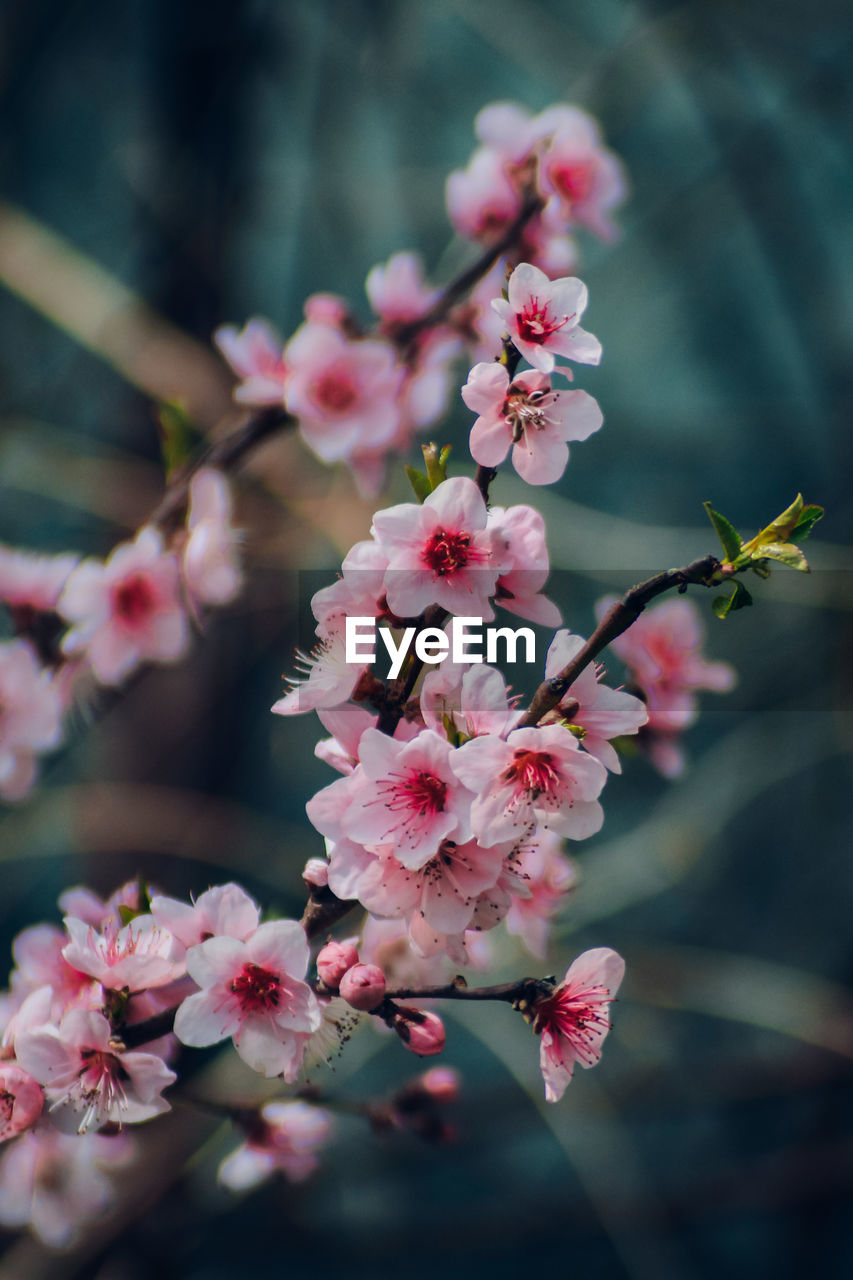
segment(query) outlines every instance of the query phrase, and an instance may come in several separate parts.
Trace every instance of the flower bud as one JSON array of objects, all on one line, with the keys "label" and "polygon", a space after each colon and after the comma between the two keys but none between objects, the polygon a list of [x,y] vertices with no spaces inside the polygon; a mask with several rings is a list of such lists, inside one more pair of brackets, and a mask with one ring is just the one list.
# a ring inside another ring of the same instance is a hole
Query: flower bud
[{"label": "flower bud", "polygon": [[307,861],[301,877],[307,884],[318,887],[324,887],[328,885],[328,880],[329,864],[325,859],[317,858],[312,858]]},{"label": "flower bud", "polygon": [[0,1141],[4,1141],[31,1127],[42,1113],[44,1102],[44,1095],[39,1083],[14,1063],[0,1064],[0,1099],[3,1105],[0,1109]]},{"label": "flower bud", "polygon": [[348,969],[340,981],[340,995],[353,1007],[362,1011],[370,1011],[378,1007],[385,997],[386,983],[382,969],[377,965],[359,963]]},{"label": "flower bud", "polygon": [[319,977],[331,990],[337,990],[343,977],[349,970],[358,965],[359,958],[357,948],[350,942],[340,942],[330,941],[318,953],[316,964]]},{"label": "flower bud", "polygon": [[419,1077],[419,1082],[422,1088],[437,1102],[442,1103],[454,1101],[458,1096],[460,1089],[460,1077],[458,1072],[449,1067],[436,1067],[428,1070]]},{"label": "flower bud", "polygon": [[441,1053],[445,1047],[446,1035],[444,1026],[439,1016],[433,1013],[415,1009],[400,1009],[393,1020],[392,1026],[409,1050],[420,1056],[431,1056]]}]

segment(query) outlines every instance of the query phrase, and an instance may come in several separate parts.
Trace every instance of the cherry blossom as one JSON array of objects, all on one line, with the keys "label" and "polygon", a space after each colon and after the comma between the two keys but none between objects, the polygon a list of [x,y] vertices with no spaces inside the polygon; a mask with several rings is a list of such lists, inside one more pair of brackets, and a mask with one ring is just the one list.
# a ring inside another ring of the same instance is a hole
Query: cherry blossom
[{"label": "cherry blossom", "polygon": [[331,325],[308,321],[302,326],[288,343],[285,353],[288,369],[286,392],[287,407],[299,418],[300,432],[308,446],[325,462],[337,461],[362,448],[389,445],[399,425],[400,415],[398,400],[404,373],[397,363],[394,348],[382,339],[351,340]]},{"label": "cherry blossom", "polygon": [[271,707],[272,712],[279,715],[297,715],[314,710],[339,707],[351,697],[367,667],[365,663],[348,663],[346,659],[346,644],[343,615],[337,614],[324,627],[325,633],[309,655],[297,650],[296,667],[307,677],[301,681],[292,678],[283,696]]},{"label": "cherry blossom", "polygon": [[208,938],[216,936],[227,936],[245,940],[259,927],[260,911],[257,905],[241,887],[233,882],[204,891],[191,905],[159,894],[151,898],[151,914],[155,921],[185,948],[194,946]]},{"label": "cherry blossom", "polygon": [[0,599],[18,613],[22,610],[49,611],[54,609],[67,579],[79,562],[80,557],[72,552],[50,557],[8,547],[0,544]]},{"label": "cherry blossom", "polygon": [[616,235],[616,228],[610,215],[612,209],[623,202],[627,192],[627,181],[622,164],[614,154],[602,145],[599,129],[596,120],[576,107],[558,104],[537,116],[536,126],[539,131],[548,135],[548,145],[540,159],[539,174],[543,189],[554,193],[559,200],[563,215],[573,224],[585,226],[603,240],[613,240]]},{"label": "cherry blossom", "polygon": [[551,831],[540,830],[523,842],[519,850],[517,872],[524,877],[529,896],[513,895],[507,916],[507,930],[512,934],[519,936],[530,953],[540,959],[545,957],[550,923],[577,882],[578,874],[576,866],[562,852],[562,840]]},{"label": "cherry blossom", "polygon": [[585,440],[602,425],[603,419],[597,402],[585,392],[553,390],[549,376],[536,371],[523,371],[510,382],[508,370],[501,364],[493,362],[474,365],[462,390],[462,399],[479,416],[471,429],[470,448],[475,461],[485,466],[496,467],[502,462],[511,448],[513,467],[530,484],[548,484],[560,479],[569,458],[568,440]]},{"label": "cherry blossom", "polygon": [[552,995],[538,1002],[533,1009],[533,1029],[540,1037],[540,1065],[544,1079],[546,1101],[555,1102],[561,1098],[572,1076],[575,1062],[588,1069],[600,1060],[602,1043],[610,1027],[608,1008],[624,976],[625,962],[617,953],[606,947],[584,952],[575,960]]},{"label": "cherry blossom", "polygon": [[212,468],[201,468],[194,474],[190,483],[187,525],[188,537],[182,552],[182,565],[185,584],[191,596],[200,604],[223,605],[233,600],[240,590],[242,577],[236,551],[238,536],[231,524],[232,501],[228,482],[222,473]]},{"label": "cherry blossom", "polygon": [[[582,744],[584,749],[597,758],[611,771],[621,774],[621,761],[609,739],[635,734],[649,719],[647,707],[641,700],[626,692],[612,689],[601,682],[604,668],[591,663],[575,679],[553,715],[579,727],[583,731]],[[555,678],[577,655],[586,643],[584,639],[564,629],[557,632],[546,656],[545,675],[547,679]]]},{"label": "cherry blossom", "polygon": [[7,1062],[0,1062],[0,1144],[30,1128],[43,1112],[44,1094],[38,1082],[18,1065]]},{"label": "cherry blossom", "polygon": [[494,506],[489,511],[489,526],[498,533],[505,547],[505,566],[498,578],[495,600],[506,610],[531,621],[553,628],[560,625],[562,618],[559,608],[541,592],[550,572],[544,519],[539,511],[523,504],[506,509]]},{"label": "cherry blossom", "polygon": [[138,1123],[169,1110],[169,1104],[159,1095],[178,1077],[153,1053],[127,1051],[113,1033],[108,1020],[99,1012],[76,1009],[68,1012],[58,1026],[49,1024],[19,1030],[15,1039],[16,1058],[22,1067],[44,1087],[54,1116],[61,1127],[66,1118],[81,1134],[109,1123]]},{"label": "cherry blossom", "polygon": [[45,986],[51,987],[58,1015],[76,1004],[91,1008],[98,987],[92,976],[73,967],[64,957],[63,951],[68,942],[67,936],[58,927],[48,924],[41,924],[23,930],[13,942],[12,951],[16,966],[10,977],[10,987],[17,1000],[22,1001],[33,992]]},{"label": "cherry blossom", "polygon": [[37,772],[37,755],[59,745],[62,734],[63,701],[59,685],[40,665],[26,641],[0,642],[0,798],[9,801],[21,800],[33,786]]},{"label": "cherry blossom", "polygon": [[385,331],[392,330],[397,325],[417,320],[427,313],[440,294],[440,290],[428,286],[424,283],[422,265],[418,255],[406,251],[392,256],[386,264],[374,266],[368,275],[365,286],[368,298],[373,309],[380,318]]},{"label": "cherry blossom", "polygon": [[188,950],[186,959],[187,971],[202,990],[183,1001],[175,1017],[175,1033],[184,1044],[202,1048],[232,1036],[237,1052],[251,1068],[268,1077],[283,1075],[288,1082],[294,1080],[303,1058],[307,1039],[320,1025],[320,1009],[313,991],[303,980],[310,956],[304,930],[296,921],[278,920],[263,924],[245,941],[228,937],[213,937]]},{"label": "cherry blossom", "polygon": [[282,353],[283,343],[273,327],[261,319],[255,318],[248,321],[241,332],[234,326],[222,326],[214,333],[214,341],[241,381],[234,389],[234,400],[242,404],[259,407],[283,405],[284,385],[287,372]]},{"label": "cherry blossom", "polygon": [[492,736],[477,737],[456,750],[451,763],[455,773],[477,796],[470,811],[475,838],[487,848],[502,841],[522,838],[538,822],[564,836],[580,840],[600,830],[604,815],[597,800],[606,780],[606,771],[598,761],[580,751],[577,740],[562,726],[514,729],[506,741]]},{"label": "cherry blossom", "polygon": [[141,661],[175,662],[184,655],[189,638],[186,614],[180,600],[178,559],[171,553],[164,551],[162,537],[156,529],[146,525],[132,543],[123,543],[116,547],[105,563],[91,559],[83,561],[69,577],[58,604],[58,611],[73,624],[62,641],[62,652],[73,657],[85,653],[96,679],[105,684],[119,684]]},{"label": "cherry blossom", "polygon": [[324,1110],[299,1101],[281,1102],[272,1101],[265,1104],[259,1111],[257,1122],[251,1125],[246,1141],[225,1159],[219,1169],[218,1180],[232,1191],[245,1191],[255,1187],[277,1172],[282,1172],[290,1181],[301,1181],[317,1167],[316,1150],[327,1141],[331,1132],[331,1119]]},{"label": "cherry blossom", "polygon": [[451,173],[446,183],[446,201],[449,218],[456,230],[468,238],[489,242],[497,239],[518,214],[522,206],[522,197],[507,168],[503,157],[492,148],[482,147],[474,151],[466,169]]},{"label": "cherry blossom", "polygon": [[95,978],[110,990],[119,991],[126,987],[132,992],[169,983],[183,974],[182,965],[173,958],[173,937],[150,915],[140,915],[121,928],[112,921],[107,921],[100,932],[78,919],[68,916],[64,921],[71,940],[63,949],[63,958],[74,968]]},{"label": "cherry blossom", "polygon": [[508,284],[508,301],[501,298],[492,300],[492,307],[502,318],[512,341],[524,358],[542,373],[549,374],[554,370],[557,354],[581,363],[597,365],[601,358],[601,346],[597,339],[579,326],[578,322],[586,307],[588,299],[586,286],[577,277],[565,277],[552,281],[538,268],[528,263],[522,263],[513,271]]},{"label": "cherry blossom", "polygon": [[481,617],[486,622],[495,617],[489,602],[505,560],[498,531],[487,528],[487,507],[474,481],[466,477],[455,477],[442,482],[423,504],[405,503],[375,513],[372,532],[388,559],[385,582],[388,607],[400,618],[415,617],[433,602],[454,613]]}]

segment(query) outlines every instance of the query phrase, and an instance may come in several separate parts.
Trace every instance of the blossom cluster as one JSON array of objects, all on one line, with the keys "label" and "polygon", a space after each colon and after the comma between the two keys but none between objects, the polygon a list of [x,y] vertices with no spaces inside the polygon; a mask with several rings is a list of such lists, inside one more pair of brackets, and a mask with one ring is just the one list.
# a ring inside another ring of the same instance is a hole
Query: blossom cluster
[{"label": "blossom cluster", "polygon": [[0,546],[0,605],[7,609],[17,638],[0,643],[0,799],[13,802],[26,796],[36,780],[39,756],[61,744],[65,714],[90,685],[118,686],[143,662],[172,663],[181,659],[189,647],[192,623],[206,606],[221,606],[233,600],[241,586],[236,533],[231,524],[231,494],[226,476],[210,467],[196,470],[189,485],[187,520],[168,540],[155,525],[143,526],[132,541],[117,545],[106,560],[71,555],[41,556]]}]

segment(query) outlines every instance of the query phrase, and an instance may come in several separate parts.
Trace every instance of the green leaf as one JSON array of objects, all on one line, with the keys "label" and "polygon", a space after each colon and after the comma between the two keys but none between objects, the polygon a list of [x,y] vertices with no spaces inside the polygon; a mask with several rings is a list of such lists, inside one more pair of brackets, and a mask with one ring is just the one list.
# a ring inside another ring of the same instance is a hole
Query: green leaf
[{"label": "green leaf", "polygon": [[202,434],[189,417],[183,404],[179,401],[168,401],[160,404],[157,411],[157,419],[160,438],[161,453],[167,481],[188,462],[202,439]]},{"label": "green leaf", "polygon": [[406,465],[405,470],[410,483],[419,502],[422,504],[432,491],[428,477],[415,468],[410,466]]},{"label": "green leaf", "polygon": [[735,582],[732,594],[729,598],[722,595],[715,598],[712,604],[713,611],[718,618],[725,619],[729,613],[753,605],[753,598],[741,582]]},{"label": "green leaf", "polygon": [[807,537],[814,526],[824,516],[824,508],[815,504],[805,506],[796,525],[791,533],[791,539],[803,539]]},{"label": "green leaf", "polygon": [[728,561],[733,562],[741,552],[741,537],[728,519],[713,509],[709,501],[706,501],[703,506],[721,543]]},{"label": "green leaf", "polygon": [[449,447],[444,447],[440,451],[436,443],[432,442],[422,446],[422,450],[431,491],[435,490],[447,477],[446,462],[449,455]]},{"label": "green leaf", "polygon": [[783,543],[772,543],[764,544],[761,549],[762,557],[780,562],[803,572],[811,572],[808,563],[800,548],[789,542]]}]

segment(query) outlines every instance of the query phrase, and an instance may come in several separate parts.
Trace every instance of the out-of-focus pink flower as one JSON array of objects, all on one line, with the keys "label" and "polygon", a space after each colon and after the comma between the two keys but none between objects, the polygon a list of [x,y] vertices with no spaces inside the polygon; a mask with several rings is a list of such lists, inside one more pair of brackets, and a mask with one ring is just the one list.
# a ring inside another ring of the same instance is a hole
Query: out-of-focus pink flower
[{"label": "out-of-focus pink flower", "polygon": [[446,187],[446,204],[451,223],[459,233],[471,239],[489,242],[496,240],[519,213],[522,206],[522,196],[507,167],[503,156],[490,147],[479,147],[473,154],[466,169],[453,172],[448,177]]},{"label": "out-of-focus pink flower", "polygon": [[529,484],[550,484],[561,477],[569,458],[568,440],[585,440],[602,425],[603,418],[597,402],[585,392],[577,390],[559,391],[552,388],[549,376],[535,371],[525,371],[517,375],[511,384],[507,370],[503,365],[493,362],[474,365],[462,390],[462,397],[469,408],[480,415],[471,429],[470,444],[472,457],[483,466],[497,467],[512,447],[512,465]]},{"label": "out-of-focus pink flower", "polygon": [[455,477],[441,483],[423,504],[405,503],[375,513],[372,532],[388,558],[385,581],[388,606],[399,618],[414,617],[434,602],[454,614],[477,616],[488,622],[495,617],[489,601],[505,561],[498,532],[487,527],[487,507],[474,481],[466,477]]},{"label": "out-of-focus pink flower", "polygon": [[622,164],[614,154],[603,146],[596,120],[576,107],[561,105],[550,108],[536,118],[537,131],[547,136],[547,145],[539,161],[539,176],[544,191],[554,193],[559,199],[563,216],[573,225],[583,225],[604,240],[613,240],[617,232],[611,217],[611,210],[623,202],[627,193],[627,181]]},{"label": "out-of-focus pink flower", "polygon": [[58,611],[73,624],[61,643],[63,652],[74,657],[85,653],[96,679],[105,684],[118,684],[142,661],[175,662],[184,655],[189,638],[186,614],[180,599],[180,576],[178,562],[174,554],[164,551],[162,537],[154,527],[144,527],[133,542],[118,545],[105,563],[90,559],[79,565],[69,577],[58,604]]},{"label": "out-of-focus pink flower", "polygon": [[498,578],[495,600],[506,610],[531,621],[550,627],[558,627],[562,620],[559,608],[542,593],[550,571],[544,518],[538,510],[525,503],[506,509],[493,506],[489,512],[489,527],[499,535],[505,548],[505,565]]},{"label": "out-of-focus pink flower", "polygon": [[442,1020],[437,1014],[414,1008],[399,1007],[392,1024],[393,1028],[408,1049],[419,1056],[433,1056],[441,1053],[445,1047],[446,1035]]},{"label": "out-of-focus pink flower", "polygon": [[274,1102],[266,1103],[260,1110],[257,1123],[253,1125],[246,1141],[224,1160],[219,1169],[218,1180],[232,1191],[244,1191],[253,1188],[277,1172],[283,1172],[290,1181],[301,1181],[317,1167],[316,1150],[328,1140],[331,1130],[331,1119],[325,1111],[302,1102]]},{"label": "out-of-focus pink flower", "polygon": [[0,798],[15,802],[25,796],[35,781],[37,770],[36,755],[59,745],[62,733],[62,697],[57,682],[39,664],[29,645],[23,640],[0,643]]},{"label": "out-of-focus pink flower", "polygon": [[62,1133],[45,1122],[20,1137],[7,1148],[0,1159],[0,1223],[9,1228],[30,1227],[38,1238],[53,1248],[61,1248],[73,1243],[83,1228],[103,1211],[112,1199],[112,1184],[104,1172],[108,1168],[126,1163],[131,1145],[127,1136],[71,1135]]},{"label": "out-of-focus pink flower", "polygon": [[260,911],[257,905],[241,887],[233,882],[222,886],[216,886],[204,892],[191,904],[164,896],[154,896],[151,900],[151,915],[160,927],[166,930],[186,949],[211,937],[224,936],[245,940],[257,929],[260,922]]},{"label": "out-of-focus pink flower", "polygon": [[[591,663],[573,682],[555,713],[554,718],[564,718],[584,731],[582,742],[583,748],[600,760],[608,769],[621,774],[621,761],[609,739],[636,734],[649,718],[645,702],[624,691],[613,689],[600,682],[604,669]],[[583,638],[564,629],[557,632],[546,655],[545,679],[553,679],[576,657],[586,642]]]},{"label": "out-of-focus pink flower", "polygon": [[283,404],[285,379],[287,371],[283,358],[283,343],[276,330],[264,320],[256,318],[249,320],[240,332],[235,326],[222,326],[214,333],[214,341],[231,367],[242,381],[234,390],[234,398],[238,403],[261,407]]},{"label": "out-of-focus pink flower", "polygon": [[101,932],[73,917],[66,917],[64,922],[71,939],[62,952],[64,958],[74,969],[93,976],[108,990],[119,991],[126,987],[132,992],[166,984],[183,975],[183,965],[173,958],[173,936],[150,915],[141,915],[122,927],[108,920]]},{"label": "out-of-focus pink flower", "polygon": [[528,263],[522,263],[513,271],[508,284],[508,301],[501,298],[492,300],[492,307],[502,318],[513,343],[525,359],[542,373],[550,374],[554,370],[557,354],[581,363],[597,365],[601,358],[601,346],[598,340],[579,326],[578,322],[586,307],[588,299],[587,287],[577,277],[566,277],[552,281],[538,268]]},{"label": "out-of-focus pink flower", "polygon": [[44,1094],[38,1082],[19,1066],[9,1062],[0,1062],[0,1144],[32,1127],[42,1112],[44,1104]]},{"label": "out-of-focus pink flower", "polygon": [[231,1036],[239,1055],[251,1068],[268,1077],[282,1075],[291,1083],[295,1078],[303,1058],[307,1039],[320,1026],[320,1009],[314,993],[303,980],[310,956],[303,926],[294,921],[278,920],[262,924],[247,941],[224,937],[212,938],[187,951],[187,971],[202,990],[186,999],[176,1013],[174,1032],[184,1044],[204,1048]]},{"label": "out-of-focus pink flower", "polygon": [[475,838],[486,847],[508,840],[519,840],[538,823],[560,834],[578,840],[598,832],[604,820],[598,798],[608,774],[598,761],[580,751],[577,740],[562,726],[514,729],[506,741],[490,736],[477,737],[454,751],[451,763],[455,773],[476,796],[470,813]]},{"label": "out-of-focus pink flower", "polygon": [[202,604],[223,605],[233,600],[240,590],[242,577],[236,550],[239,537],[231,525],[232,502],[228,481],[222,473],[212,468],[200,468],[190,481],[187,523],[188,537],[182,552],[182,564],[185,583],[191,597]]},{"label": "out-of-focus pink flower", "polygon": [[513,895],[507,916],[507,931],[520,937],[527,950],[539,959],[545,959],[549,925],[577,881],[577,868],[562,852],[563,841],[551,831],[542,830],[522,843],[516,865],[517,871],[524,879],[529,896]]},{"label": "out-of-focus pink flower", "polygon": [[340,996],[354,1008],[360,1011],[368,1012],[377,1008],[385,999],[386,981],[384,973],[378,965],[372,964],[357,963],[346,971],[340,980]]},{"label": "out-of-focus pink flower", "polygon": [[533,1029],[540,1037],[540,1065],[544,1079],[546,1101],[555,1102],[561,1098],[572,1076],[575,1063],[588,1068],[600,1061],[602,1043],[611,1025],[607,1010],[624,976],[625,961],[615,952],[606,947],[585,952],[575,960],[552,995],[538,1002],[534,1008]]},{"label": "out-of-focus pink flower", "polygon": [[70,1010],[58,1026],[52,1023],[20,1030],[15,1039],[16,1058],[26,1071],[43,1086],[52,1105],[51,1112],[60,1122],[67,1119],[81,1134],[109,1123],[138,1123],[169,1110],[169,1105],[160,1095],[177,1077],[155,1054],[125,1050],[115,1039],[108,1020],[98,1011]]},{"label": "out-of-focus pink flower", "polygon": [[403,379],[403,370],[397,363],[394,348],[382,339],[350,340],[336,328],[316,322],[306,322],[290,340],[285,353],[289,371],[285,390],[288,409],[299,418],[300,431],[307,445],[325,462],[338,461],[361,449],[386,445],[391,441],[400,422],[399,396]]},{"label": "out-of-focus pink flower", "polygon": [[52,990],[59,1015],[74,1005],[92,1007],[99,989],[91,975],[77,970],[68,963],[62,953],[68,942],[67,936],[58,928],[49,924],[40,924],[24,930],[14,940],[12,950],[16,966],[10,977],[10,987],[17,1001],[22,1001],[33,992],[48,985]]},{"label": "out-of-focus pink flower", "polygon": [[15,609],[25,608],[37,611],[49,611],[54,609],[68,577],[79,562],[80,556],[70,553],[54,556],[45,556],[0,545],[0,600]]},{"label": "out-of-focus pink flower", "polygon": [[417,1078],[417,1083],[437,1102],[443,1103],[455,1101],[459,1095],[461,1084],[461,1077],[457,1071],[449,1067],[433,1067]]},{"label": "out-of-focus pink flower", "polygon": [[375,265],[369,273],[366,282],[366,292],[371,305],[386,331],[397,325],[417,320],[427,313],[440,294],[440,290],[426,285],[420,258],[412,252],[401,252],[392,256],[385,265]]}]

